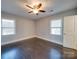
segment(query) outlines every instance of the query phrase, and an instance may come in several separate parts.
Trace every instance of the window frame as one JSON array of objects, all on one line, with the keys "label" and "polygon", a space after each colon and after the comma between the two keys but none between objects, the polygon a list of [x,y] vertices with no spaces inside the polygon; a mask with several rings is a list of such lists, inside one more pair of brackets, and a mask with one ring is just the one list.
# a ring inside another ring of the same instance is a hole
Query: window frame
[{"label": "window frame", "polygon": [[[59,35],[59,36],[62,35],[63,35],[63,19],[61,18],[56,18],[58,19],[54,19],[50,20],[50,34],[53,35]],[[61,27],[51,27],[51,22],[54,20],[61,20],[61,24],[62,22]],[[52,29],[56,29],[57,28],[61,30],[60,35],[59,34],[52,34],[52,31],[51,33]]]},{"label": "window frame", "polygon": [[[15,35],[16,33],[16,21],[12,19],[10,19],[2,18],[1,21],[1,35],[5,36],[10,35]],[[8,26],[3,27],[2,24],[3,23],[2,20],[8,20],[9,21],[10,20],[14,22],[14,27],[6,27]],[[13,33],[11,33],[3,34],[3,30],[4,28],[11,29],[13,28],[14,32],[13,30]]]}]

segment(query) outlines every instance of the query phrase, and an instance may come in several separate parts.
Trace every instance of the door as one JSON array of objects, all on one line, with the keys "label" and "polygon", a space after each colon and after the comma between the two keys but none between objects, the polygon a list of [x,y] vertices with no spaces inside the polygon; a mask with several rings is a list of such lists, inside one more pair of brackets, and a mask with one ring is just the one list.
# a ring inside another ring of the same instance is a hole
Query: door
[{"label": "door", "polygon": [[63,31],[64,35],[63,46],[65,47],[72,48],[76,49],[76,43],[77,45],[76,40],[77,42],[76,35],[76,22],[77,18],[76,20],[76,15],[74,16],[70,16],[64,17],[64,33]]}]

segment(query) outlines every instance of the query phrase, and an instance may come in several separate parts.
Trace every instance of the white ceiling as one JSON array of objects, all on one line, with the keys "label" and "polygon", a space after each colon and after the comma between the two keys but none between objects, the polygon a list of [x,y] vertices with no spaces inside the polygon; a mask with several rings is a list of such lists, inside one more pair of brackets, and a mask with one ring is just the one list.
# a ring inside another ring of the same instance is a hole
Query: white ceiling
[{"label": "white ceiling", "polygon": [[[25,17],[31,19],[36,19],[41,18],[47,16],[53,15],[53,14],[57,13],[68,10],[76,8],[77,4],[76,6],[77,2],[76,0],[2,0],[1,3],[1,10],[8,13],[15,14],[16,15]],[[46,12],[44,13],[39,13],[39,15],[38,16],[34,14],[29,14],[28,11],[31,11],[24,5],[28,4],[31,5],[37,3],[38,3],[41,2],[43,4],[42,9],[46,10]],[[55,10],[52,12],[50,12],[50,10]]]}]

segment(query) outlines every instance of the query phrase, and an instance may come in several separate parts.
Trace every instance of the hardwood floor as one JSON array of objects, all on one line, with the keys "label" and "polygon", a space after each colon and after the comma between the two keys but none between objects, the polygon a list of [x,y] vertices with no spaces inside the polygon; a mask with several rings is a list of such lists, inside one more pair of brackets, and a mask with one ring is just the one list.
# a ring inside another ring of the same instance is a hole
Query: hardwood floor
[{"label": "hardwood floor", "polygon": [[[2,45],[1,51],[2,51],[1,55],[1,59],[76,59],[76,50],[65,48],[64,49],[62,45],[60,45],[46,41],[43,40],[38,38],[33,38],[31,39],[26,40],[19,42],[15,42],[17,43],[10,44],[3,46]],[[70,52],[72,53],[69,53]]]},{"label": "hardwood floor", "polygon": [[77,51],[74,49],[67,48],[63,48],[64,58],[65,59],[77,59]]}]

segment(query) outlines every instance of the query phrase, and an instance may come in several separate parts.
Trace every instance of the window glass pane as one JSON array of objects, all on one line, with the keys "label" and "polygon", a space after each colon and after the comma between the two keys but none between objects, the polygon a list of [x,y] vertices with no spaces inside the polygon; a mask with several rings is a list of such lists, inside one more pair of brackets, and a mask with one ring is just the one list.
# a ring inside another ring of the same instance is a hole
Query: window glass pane
[{"label": "window glass pane", "polygon": [[2,19],[2,27],[15,27],[15,21],[13,20]]},{"label": "window glass pane", "polygon": [[15,29],[13,28],[2,28],[2,35],[8,35],[15,34]]},{"label": "window glass pane", "polygon": [[62,20],[60,19],[56,20],[52,20],[51,23],[51,27],[62,27]]},{"label": "window glass pane", "polygon": [[14,20],[2,19],[2,27],[1,25],[2,29],[2,33],[1,31],[2,35],[10,35],[15,34],[15,21]]},{"label": "window glass pane", "polygon": [[56,35],[61,35],[62,34],[61,29],[62,28],[51,28],[51,34]]}]

